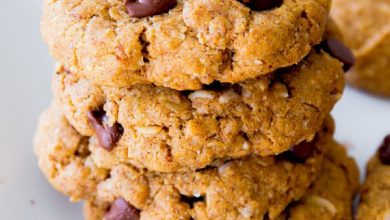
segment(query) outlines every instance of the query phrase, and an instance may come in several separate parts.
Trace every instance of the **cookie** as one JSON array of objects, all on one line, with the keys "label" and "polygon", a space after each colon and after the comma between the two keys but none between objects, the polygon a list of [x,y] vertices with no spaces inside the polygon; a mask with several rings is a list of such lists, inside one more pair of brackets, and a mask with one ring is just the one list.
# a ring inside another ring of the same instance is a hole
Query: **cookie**
[{"label": "cookie", "polygon": [[[279,217],[267,216],[264,219],[288,220],[305,220],[309,219],[330,220],[347,220],[352,219],[352,204],[353,198],[358,188],[359,176],[358,169],[354,160],[348,157],[343,147],[330,140],[330,147],[331,151],[325,156],[321,173],[302,198],[289,204],[288,208]],[[158,197],[160,203],[158,207],[162,210],[154,215],[149,214],[148,209],[140,211],[135,209],[125,200],[121,198],[115,200],[110,205],[110,207],[97,205],[97,203],[93,201],[86,202],[84,208],[84,215],[87,220],[102,220],[104,215],[106,220],[117,219],[125,219],[124,216],[133,216],[127,219],[263,219],[263,216],[250,215],[252,209],[241,209],[235,210],[242,215],[230,215],[231,213],[226,213],[227,209],[221,204],[221,208],[214,210],[211,206],[213,205],[208,202],[209,194],[208,193],[205,202],[195,199],[190,202],[195,203],[189,207],[193,209],[188,212],[190,216],[173,216],[174,210],[181,210],[179,204],[172,205],[172,198],[166,199],[161,199],[162,197]],[[246,201],[247,200],[239,196],[236,200]],[[200,211],[196,209],[204,208],[205,205],[208,209]],[[162,207],[169,207],[172,209],[165,209]],[[182,200],[182,202],[187,202],[190,200]],[[215,212],[207,212],[209,209]],[[226,194],[228,198],[230,194]],[[249,200],[246,204],[250,204]],[[219,204],[224,202],[223,200]]]},{"label": "cookie", "polygon": [[83,199],[93,201],[105,211],[115,199],[119,209],[124,204],[133,204],[128,206],[131,212],[140,213],[146,220],[164,216],[164,219],[189,219],[191,215],[196,219],[233,219],[248,218],[261,219],[266,216],[273,218],[279,215],[289,203],[300,198],[315,179],[320,171],[324,155],[330,149],[333,128],[331,123],[327,124],[322,131],[317,134],[315,141],[302,143],[286,153],[276,156],[263,157],[251,155],[238,159],[231,159],[219,160],[202,169],[175,173],[164,173],[149,171],[145,169],[138,169],[125,162],[117,164],[108,169],[95,162],[93,152],[95,148],[95,138],[88,138],[79,134],[67,121],[57,106],[53,106],[42,115],[35,139],[35,152],[38,158],[40,168],[54,187],[59,191],[69,196],[74,201]]},{"label": "cookie", "polygon": [[293,202],[289,207],[277,220],[305,220],[309,219],[326,220],[352,220],[353,218],[352,210],[354,198],[359,188],[359,171],[355,161],[347,155],[345,148],[337,143],[333,141],[331,151],[325,156],[321,173],[310,188],[306,192],[303,198],[296,202]]},{"label": "cookie", "polygon": [[162,172],[171,172],[183,169],[196,169],[203,168],[217,159],[238,158],[253,153],[263,156],[278,154],[303,141],[311,141],[332,108],[341,96],[344,86],[344,77],[340,63],[325,52],[313,50],[300,64],[285,69],[281,69],[271,74],[232,85],[216,83],[201,90],[191,91],[179,91],[151,85],[139,85],[123,88],[100,86],[87,79],[79,77],[60,68],[54,76],[53,83],[54,96],[71,124],[84,136],[97,135],[101,147],[99,155],[96,155],[95,160],[100,163],[116,164],[126,161],[137,167]]},{"label": "cookie", "polygon": [[354,86],[378,95],[385,96],[390,96],[390,16],[390,0],[334,0],[331,14],[342,31],[347,45],[351,47],[356,57],[356,63],[346,76],[347,80]]},{"label": "cookie", "polygon": [[379,148],[377,153],[369,162],[367,166],[367,174],[366,179],[361,189],[360,194],[360,203],[358,209],[356,220],[364,220],[368,219],[377,220],[386,220],[390,218],[390,134],[384,140]]},{"label": "cookie", "polygon": [[53,56],[71,71],[89,79],[100,85],[125,87],[138,83],[150,83],[179,90],[194,90],[217,81],[224,83],[235,83],[269,73],[279,68],[295,64],[308,54],[312,46],[319,43],[324,30],[330,6],[330,0],[272,0],[263,1],[247,0],[215,0],[211,1],[197,0],[133,1],[114,0],[108,1],[88,0],[45,0],[44,13],[41,24],[41,30]]}]

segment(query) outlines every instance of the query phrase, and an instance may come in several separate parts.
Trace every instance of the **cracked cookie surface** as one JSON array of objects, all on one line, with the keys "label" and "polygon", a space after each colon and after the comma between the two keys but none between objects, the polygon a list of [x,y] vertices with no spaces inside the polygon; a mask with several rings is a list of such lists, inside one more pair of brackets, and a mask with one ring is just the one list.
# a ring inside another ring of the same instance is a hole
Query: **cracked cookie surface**
[{"label": "cracked cookie surface", "polygon": [[234,85],[214,84],[201,90],[181,92],[166,88],[149,85],[136,85],[128,88],[104,87],[61,69],[54,75],[53,86],[54,96],[68,120],[82,135],[91,136],[96,134],[100,137],[101,132],[94,127],[87,116],[92,111],[99,111],[106,116],[105,125],[109,127],[115,125],[123,127],[123,133],[109,153],[101,148],[101,155],[110,154],[109,164],[116,164],[122,161],[130,161],[135,167],[164,172],[170,172],[188,168],[193,169],[203,168],[217,159],[230,158],[238,158],[253,153],[263,156],[278,154],[305,140],[310,141],[321,127],[328,114],[341,96],[344,86],[344,78],[341,64],[324,52],[314,50],[300,64],[268,75]]},{"label": "cracked cookie surface", "polygon": [[176,6],[167,13],[138,19],[130,17],[122,0],[99,1],[95,0],[45,0],[44,13],[41,24],[41,30],[53,56],[70,70],[99,84],[119,87],[128,86],[138,83],[150,83],[179,90],[199,89],[204,85],[216,81],[228,83],[235,83],[269,73],[279,68],[296,64],[309,53],[311,47],[319,42],[324,30],[330,5],[330,0],[284,0],[281,6],[263,11],[255,11],[236,0],[215,0],[211,1],[195,0],[179,0]]},{"label": "cracked cookie surface", "polygon": [[378,95],[390,97],[390,17],[390,0],[334,0],[331,15],[339,26],[344,36],[345,41],[354,51],[356,59],[356,63],[346,75],[347,80],[353,85],[357,87]]},{"label": "cracked cookie surface", "polygon": [[[240,159],[216,161],[204,169],[175,173],[161,173],[135,168],[124,161],[109,168],[94,161],[95,137],[88,138],[81,135],[70,125],[57,107],[54,105],[41,116],[38,131],[35,137],[35,152],[38,158],[40,167],[53,186],[61,192],[71,197],[72,201],[85,200],[91,200],[98,207],[104,207],[105,211],[115,199],[123,198],[117,202],[123,203],[123,199],[135,213],[140,213],[142,219],[197,219],[240,219],[244,218],[261,219],[266,216],[273,219],[280,214],[289,203],[300,198],[315,179],[320,171],[324,155],[328,152],[332,144],[333,123],[329,122],[325,125],[323,130],[317,134],[316,142],[312,142],[313,153],[304,161],[297,162],[288,154],[264,157],[252,155]],[[93,212],[95,216],[100,212]]]}]

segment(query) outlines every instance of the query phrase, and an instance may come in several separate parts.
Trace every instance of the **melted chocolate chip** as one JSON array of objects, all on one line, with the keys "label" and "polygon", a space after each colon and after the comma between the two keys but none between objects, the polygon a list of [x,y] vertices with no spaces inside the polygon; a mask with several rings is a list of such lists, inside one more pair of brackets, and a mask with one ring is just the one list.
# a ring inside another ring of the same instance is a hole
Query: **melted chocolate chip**
[{"label": "melted chocolate chip", "polygon": [[92,125],[96,133],[99,144],[101,147],[108,151],[112,151],[113,150],[115,145],[120,138],[123,133],[123,128],[119,123],[115,123],[112,127],[108,126],[103,122],[107,121],[107,117],[105,112],[101,110],[99,111],[92,111],[88,112],[88,117],[89,121]]},{"label": "melted chocolate chip", "polygon": [[177,5],[177,1],[175,0],[125,0],[125,4],[128,12],[131,17],[142,18],[146,17],[160,14],[168,12],[169,10],[173,8]]},{"label": "melted chocolate chip", "polygon": [[379,148],[378,153],[379,151],[379,157],[380,159],[383,164],[390,165],[390,135],[386,136]]},{"label": "melted chocolate chip", "polygon": [[198,202],[204,201],[204,197],[190,197],[183,195],[181,195],[181,198],[180,198],[182,202],[189,204],[190,208],[193,208],[195,203]]},{"label": "melted chocolate chip", "polygon": [[343,67],[344,71],[348,71],[353,65],[355,63],[355,59],[353,54],[351,50],[347,47],[340,41],[334,38],[327,38],[321,42],[320,47],[322,48],[332,56],[334,57],[344,64]]},{"label": "melted chocolate chip", "polygon": [[317,137],[312,141],[310,142],[304,141],[294,146],[288,151],[285,153],[287,158],[292,161],[300,163],[304,163],[306,160],[312,156],[315,150],[316,143],[317,141]]},{"label": "melted chocolate chip", "polygon": [[278,7],[283,3],[283,0],[240,0],[240,1],[253,10],[257,11],[261,11],[268,10],[273,8]]},{"label": "melted chocolate chip", "polygon": [[114,201],[109,209],[104,216],[104,220],[139,220],[140,216],[140,211],[131,205],[125,200],[121,198],[119,198]]}]

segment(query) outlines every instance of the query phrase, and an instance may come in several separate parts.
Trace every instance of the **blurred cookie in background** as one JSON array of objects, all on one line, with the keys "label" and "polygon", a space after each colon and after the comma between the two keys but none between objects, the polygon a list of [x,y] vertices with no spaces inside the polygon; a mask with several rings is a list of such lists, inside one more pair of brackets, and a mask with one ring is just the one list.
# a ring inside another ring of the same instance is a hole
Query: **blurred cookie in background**
[{"label": "blurred cookie in background", "polygon": [[346,76],[350,84],[354,86],[368,91],[377,95],[390,97],[390,0],[334,0],[331,15],[339,26],[344,35],[345,41],[355,54],[356,60],[355,65],[351,68]]}]

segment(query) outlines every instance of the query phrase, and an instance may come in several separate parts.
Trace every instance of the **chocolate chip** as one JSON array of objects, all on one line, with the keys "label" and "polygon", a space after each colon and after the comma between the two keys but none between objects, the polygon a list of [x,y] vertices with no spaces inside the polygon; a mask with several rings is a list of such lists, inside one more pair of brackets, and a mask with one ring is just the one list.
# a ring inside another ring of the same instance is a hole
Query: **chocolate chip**
[{"label": "chocolate chip", "polygon": [[253,10],[257,11],[261,11],[268,10],[273,8],[278,7],[283,3],[283,0],[240,0],[241,2]]},{"label": "chocolate chip", "polygon": [[190,208],[193,208],[195,203],[198,202],[204,201],[204,197],[190,197],[183,195],[182,194],[180,200],[185,203],[189,204]]},{"label": "chocolate chip", "polygon": [[386,136],[379,148],[378,153],[379,151],[379,157],[380,159],[383,164],[390,165],[390,135]]},{"label": "chocolate chip", "polygon": [[206,90],[217,91],[219,92],[222,91],[226,90],[230,88],[231,84],[226,83],[222,83],[218,81],[214,81],[213,83],[206,85],[204,85],[202,89]]},{"label": "chocolate chip", "polygon": [[68,69],[64,68],[64,72],[68,75],[72,75],[72,72]]},{"label": "chocolate chip", "polygon": [[177,5],[177,0],[125,0],[124,2],[127,8],[128,13],[131,17],[142,18],[146,17],[160,14],[168,12],[171,9]]},{"label": "chocolate chip", "polygon": [[317,137],[316,137],[310,142],[304,141],[294,146],[288,151],[285,153],[287,158],[292,161],[302,163],[304,162],[313,155],[317,141]]},{"label": "chocolate chip", "polygon": [[140,211],[131,205],[125,200],[121,198],[119,198],[114,201],[111,205],[110,209],[108,210],[104,216],[104,220],[138,220],[140,217]]},{"label": "chocolate chip", "polygon": [[98,141],[101,147],[108,151],[112,151],[113,150],[115,145],[120,138],[123,133],[123,127],[118,123],[116,123],[112,126],[111,127],[105,124],[104,122],[108,120],[108,117],[107,117],[105,112],[101,110],[97,110],[99,111],[92,111],[88,112],[88,117],[89,121],[92,125],[93,126],[97,136]]},{"label": "chocolate chip", "polygon": [[320,45],[324,50],[344,64],[343,67],[344,71],[348,71],[353,65],[355,63],[355,59],[353,54],[351,50],[347,47],[340,41],[334,38],[328,38],[324,40],[323,40]]}]

